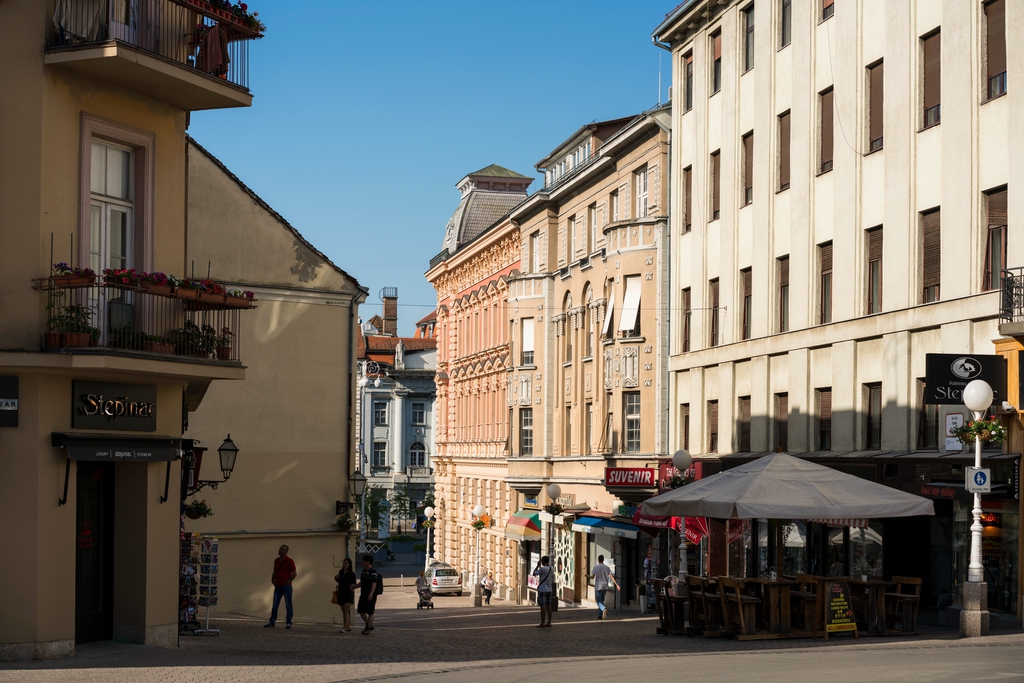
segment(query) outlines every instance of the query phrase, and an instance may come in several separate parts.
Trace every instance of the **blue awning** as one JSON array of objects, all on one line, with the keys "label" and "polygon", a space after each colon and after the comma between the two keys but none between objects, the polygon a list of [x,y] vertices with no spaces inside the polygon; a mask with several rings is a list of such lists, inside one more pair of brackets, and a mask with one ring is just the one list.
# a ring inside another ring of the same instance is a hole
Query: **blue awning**
[{"label": "blue awning", "polygon": [[584,516],[577,519],[572,525],[572,530],[581,532],[612,536],[631,539],[636,539],[638,535],[638,529],[635,525],[597,518]]}]

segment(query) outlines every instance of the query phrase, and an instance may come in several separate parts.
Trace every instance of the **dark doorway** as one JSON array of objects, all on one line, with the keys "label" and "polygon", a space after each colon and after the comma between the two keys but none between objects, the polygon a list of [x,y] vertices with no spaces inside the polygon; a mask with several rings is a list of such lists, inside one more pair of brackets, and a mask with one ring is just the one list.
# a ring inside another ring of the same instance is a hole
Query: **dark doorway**
[{"label": "dark doorway", "polygon": [[934,588],[931,584],[932,576],[929,568],[934,559],[930,557],[930,537],[932,517],[920,516],[914,517],[891,518],[883,520],[885,538],[899,541],[884,544],[884,557],[883,564],[885,577],[900,576],[923,578],[923,595],[934,595]]},{"label": "dark doorway", "polygon": [[82,643],[113,639],[113,563],[114,519],[114,463],[95,463],[78,461],[77,466],[76,582],[76,643]]}]

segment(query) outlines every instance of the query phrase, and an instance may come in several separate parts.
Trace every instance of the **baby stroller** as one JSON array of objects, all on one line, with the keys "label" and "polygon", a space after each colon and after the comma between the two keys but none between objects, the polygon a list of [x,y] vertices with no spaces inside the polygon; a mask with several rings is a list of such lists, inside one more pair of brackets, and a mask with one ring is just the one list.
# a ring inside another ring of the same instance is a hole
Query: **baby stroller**
[{"label": "baby stroller", "polygon": [[425,608],[432,609],[433,607],[431,590],[429,586],[420,586],[416,588],[419,599],[417,605],[417,609],[421,609]]}]

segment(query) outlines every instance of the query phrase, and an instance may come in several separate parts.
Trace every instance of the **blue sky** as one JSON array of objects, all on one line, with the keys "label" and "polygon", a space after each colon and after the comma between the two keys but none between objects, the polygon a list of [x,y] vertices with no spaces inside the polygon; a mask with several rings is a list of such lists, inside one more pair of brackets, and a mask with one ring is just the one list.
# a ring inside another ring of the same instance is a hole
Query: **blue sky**
[{"label": "blue sky", "polygon": [[255,99],[251,109],[199,112],[192,115],[190,133],[327,255],[371,292],[359,312],[364,320],[380,311],[379,290],[386,285],[399,287],[400,334],[412,335],[414,322],[428,313],[437,300],[424,276],[430,258],[439,252],[445,226],[460,200],[455,184],[467,173],[495,163],[535,177],[534,164],[584,123],[634,114],[658,104],[660,67],[663,100],[670,81],[669,54],[651,45],[650,34],[676,4],[675,0],[456,2],[445,1],[252,0],[248,4],[268,26],[266,37],[250,46],[250,84]]}]

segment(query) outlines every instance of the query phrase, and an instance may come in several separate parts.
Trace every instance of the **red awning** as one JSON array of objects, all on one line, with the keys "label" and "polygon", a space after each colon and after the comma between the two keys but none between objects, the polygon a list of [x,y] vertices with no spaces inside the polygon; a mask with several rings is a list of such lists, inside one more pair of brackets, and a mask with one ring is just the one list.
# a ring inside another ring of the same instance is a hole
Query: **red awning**
[{"label": "red awning", "polygon": [[703,517],[687,517],[685,520],[685,534],[687,541],[695,545],[699,543],[703,538],[709,535],[709,531],[708,527],[707,518]]}]

